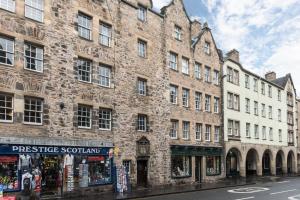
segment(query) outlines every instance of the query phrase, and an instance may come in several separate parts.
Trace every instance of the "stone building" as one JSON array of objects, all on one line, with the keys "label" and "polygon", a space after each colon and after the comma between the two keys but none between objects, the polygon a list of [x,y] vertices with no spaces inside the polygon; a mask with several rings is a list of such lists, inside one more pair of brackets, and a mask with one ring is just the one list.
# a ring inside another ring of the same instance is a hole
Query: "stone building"
[{"label": "stone building", "polygon": [[296,120],[295,118],[297,109],[295,104],[296,100],[296,92],[292,82],[292,79],[290,74],[280,78],[276,78],[276,73],[272,72],[266,74],[265,78],[259,76],[245,69],[242,65],[239,59],[239,52],[236,50],[232,50],[227,55],[224,61],[223,71],[226,72],[226,80],[224,80],[224,88],[223,92],[224,102],[224,134],[226,158],[226,172],[227,176],[240,175],[244,177],[248,175],[276,175],[284,173],[297,173],[297,163]]},{"label": "stone building", "polygon": [[206,23],[202,25],[199,21],[191,21],[186,12],[183,2],[180,0],[172,0],[170,4],[162,8],[161,12],[165,17],[164,21],[166,61],[166,67],[168,68],[169,84],[169,106],[171,110],[171,128],[170,132],[171,164],[171,182],[174,183],[213,181],[224,177],[223,155],[222,148],[221,91],[220,83],[222,60],[222,53],[218,50],[210,29]]},{"label": "stone building", "polygon": [[3,190],[14,192],[23,190],[26,186],[22,180],[31,177],[33,170],[43,180],[38,183],[42,194],[54,195],[63,192],[91,189],[99,190],[111,188],[114,181],[113,167],[123,165],[128,170],[132,186],[149,186],[183,182],[208,181],[223,177],[224,172],[222,149],[221,91],[220,84],[222,53],[217,48],[208,25],[188,19],[182,0],[174,0],[159,12],[152,10],[152,0],[86,0],[82,1],[42,0],[8,0],[0,2],[0,159],[3,168],[0,175],[11,174]]},{"label": "stone building", "polygon": [[298,169],[298,173],[300,173],[300,136],[299,138],[300,134],[300,123],[299,119],[300,115],[299,117],[300,107],[300,100],[298,97],[296,100],[297,112],[295,118],[296,116],[297,130],[297,137],[296,135],[297,141],[297,155]]}]

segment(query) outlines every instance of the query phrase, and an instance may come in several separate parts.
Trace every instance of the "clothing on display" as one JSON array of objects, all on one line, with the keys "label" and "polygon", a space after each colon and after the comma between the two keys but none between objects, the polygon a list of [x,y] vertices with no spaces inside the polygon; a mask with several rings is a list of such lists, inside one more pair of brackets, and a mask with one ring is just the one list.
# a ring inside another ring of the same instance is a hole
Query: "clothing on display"
[{"label": "clothing on display", "polygon": [[27,189],[31,189],[32,179],[33,176],[29,173],[27,171],[26,173],[22,175],[21,188],[21,190]]},{"label": "clothing on display", "polygon": [[65,155],[64,160],[64,169],[66,165],[67,166],[73,165],[74,161],[74,156],[70,154],[66,154],[68,155]]},{"label": "clothing on display", "polygon": [[19,165],[21,170],[28,170],[31,166],[32,162],[31,161],[31,157],[30,155],[26,155],[22,154],[23,155],[20,155],[19,159],[20,165]]}]

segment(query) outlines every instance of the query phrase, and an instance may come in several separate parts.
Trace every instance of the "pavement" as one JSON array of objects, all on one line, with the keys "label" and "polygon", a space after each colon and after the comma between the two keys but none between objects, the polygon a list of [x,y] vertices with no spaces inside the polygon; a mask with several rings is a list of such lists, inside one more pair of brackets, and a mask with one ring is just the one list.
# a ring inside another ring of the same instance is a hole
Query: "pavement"
[{"label": "pavement", "polygon": [[[86,194],[83,196],[71,196],[67,198],[66,197],[63,199],[82,200],[86,199],[91,200],[97,199],[106,200],[118,199],[116,200],[125,199],[134,199],[157,200],[165,199],[168,200],[180,200],[182,199],[187,200],[192,199],[190,200],[203,199],[208,200],[212,199],[215,200],[219,199],[223,200],[227,199],[234,200],[245,200],[242,198],[246,198],[253,199],[253,194],[252,196],[246,195],[249,193],[240,193],[242,192],[235,193],[234,192],[231,193],[227,191],[230,190],[242,188],[242,190],[248,190],[253,191],[252,187],[274,188],[274,192],[277,191],[281,191],[281,188],[276,188],[275,186],[281,187],[284,186],[285,190],[290,190],[297,191],[297,187],[300,196],[300,177],[253,177],[248,179],[241,178],[237,178],[225,179],[219,182],[215,183],[209,183],[193,184],[173,186],[169,186],[150,188],[144,188],[136,189],[129,193],[120,194],[112,193],[113,192],[105,193],[96,193]],[[266,198],[266,196],[258,196],[266,192],[265,191],[261,191],[254,194],[264,200],[274,198]],[[274,197],[279,196],[279,194],[277,195],[274,194]],[[297,199],[290,199],[293,200],[299,200]]]}]

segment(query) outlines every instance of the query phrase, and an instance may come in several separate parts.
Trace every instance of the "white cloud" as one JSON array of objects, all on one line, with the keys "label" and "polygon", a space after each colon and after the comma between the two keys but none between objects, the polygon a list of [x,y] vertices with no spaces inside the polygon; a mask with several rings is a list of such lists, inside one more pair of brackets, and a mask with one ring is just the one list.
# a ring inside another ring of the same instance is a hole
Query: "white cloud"
[{"label": "white cloud", "polygon": [[298,0],[211,0],[202,0],[209,13],[210,23],[212,27],[215,37],[220,48],[226,52],[234,48],[239,49],[242,65],[247,68],[262,75],[267,71],[274,70],[280,77],[290,72],[294,78],[294,83],[300,92],[300,79],[295,78],[300,75],[300,58],[297,54],[300,50],[300,1]]},{"label": "white cloud", "polygon": [[172,0],[152,0],[153,2],[153,7],[156,9],[160,9],[164,6],[168,5],[171,1]]}]

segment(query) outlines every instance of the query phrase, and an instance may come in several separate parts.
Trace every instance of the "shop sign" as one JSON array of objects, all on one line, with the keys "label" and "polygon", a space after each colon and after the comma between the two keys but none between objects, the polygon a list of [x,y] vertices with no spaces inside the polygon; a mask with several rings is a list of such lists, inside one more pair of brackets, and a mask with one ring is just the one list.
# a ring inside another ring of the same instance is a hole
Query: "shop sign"
[{"label": "shop sign", "polygon": [[222,154],[222,150],[221,148],[211,147],[198,147],[174,145],[175,146],[171,146],[171,149],[172,155],[181,155],[198,156],[221,156]]},{"label": "shop sign", "polygon": [[68,153],[72,154],[89,155],[96,155],[98,154],[103,155],[108,155],[109,153],[109,148],[95,147],[77,147],[57,146],[51,146],[31,145],[15,145],[1,144],[0,147],[0,153],[3,154],[26,154],[31,153],[52,154],[64,154]]}]

